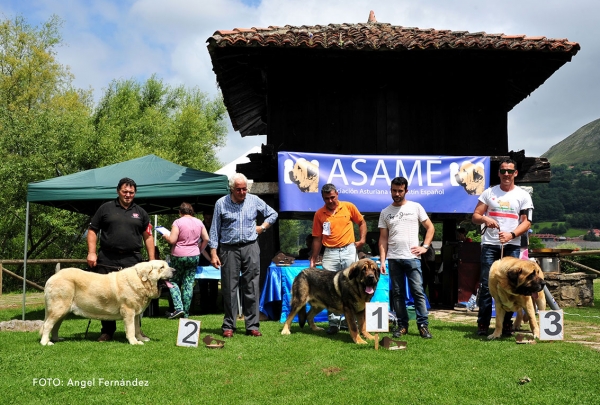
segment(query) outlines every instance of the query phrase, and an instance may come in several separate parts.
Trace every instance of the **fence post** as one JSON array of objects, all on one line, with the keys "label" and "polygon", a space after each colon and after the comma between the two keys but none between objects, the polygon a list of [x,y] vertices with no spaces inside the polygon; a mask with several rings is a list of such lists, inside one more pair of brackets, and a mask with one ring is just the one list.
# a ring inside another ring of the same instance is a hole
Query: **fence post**
[{"label": "fence post", "polygon": [[2,283],[3,269],[3,265],[0,261],[0,296],[2,296]]}]

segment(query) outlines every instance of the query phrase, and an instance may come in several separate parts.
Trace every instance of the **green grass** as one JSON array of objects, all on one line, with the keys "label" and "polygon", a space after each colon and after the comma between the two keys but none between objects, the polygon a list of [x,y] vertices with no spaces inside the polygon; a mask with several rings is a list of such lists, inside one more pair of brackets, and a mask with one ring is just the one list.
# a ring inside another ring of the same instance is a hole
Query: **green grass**
[{"label": "green grass", "polygon": [[[0,332],[0,395],[3,403],[28,404],[287,404],[437,404],[596,404],[600,395],[600,353],[582,345],[560,341],[543,342],[533,345],[516,345],[514,339],[491,341],[474,335],[474,326],[430,320],[430,329],[434,337],[431,341],[421,339],[412,320],[407,337],[408,347],[403,351],[374,350],[374,345],[354,345],[346,331],[332,337],[294,324],[291,336],[280,336],[281,326],[278,322],[261,322],[262,338],[249,337],[238,334],[227,340],[224,349],[188,348],[175,346],[178,322],[159,318],[144,318],[143,329],[153,340],[142,346],[130,346],[125,340],[122,322],[118,322],[116,340],[102,344],[95,341],[99,334],[100,321],[92,321],[88,339],[83,339],[88,320],[73,317],[62,323],[61,334],[66,340],[53,346],[41,347],[37,333]],[[201,338],[207,335],[220,336],[221,315],[191,317],[202,321]],[[576,320],[599,325],[600,300],[596,299],[596,307],[564,311],[569,313],[579,311],[596,318],[583,318]],[[101,377],[105,381],[147,381],[148,387],[99,386]],[[0,320],[21,319],[21,309],[0,310]],[[28,308],[26,319],[43,319],[43,307]],[[51,378],[57,385],[41,387],[33,382],[35,378]],[[95,384],[86,388],[68,386],[69,382],[91,381]],[[521,386],[518,380],[528,376],[532,381]],[[237,330],[244,331],[243,324],[239,321]]]},{"label": "green grass", "polygon": [[[580,228],[569,228],[564,234],[559,236],[563,236],[571,238],[576,237],[587,234],[588,229]],[[557,225],[566,223],[563,221],[551,221],[547,222],[534,222],[534,232],[538,232],[540,230],[544,228],[551,228],[553,224],[557,224]]]}]

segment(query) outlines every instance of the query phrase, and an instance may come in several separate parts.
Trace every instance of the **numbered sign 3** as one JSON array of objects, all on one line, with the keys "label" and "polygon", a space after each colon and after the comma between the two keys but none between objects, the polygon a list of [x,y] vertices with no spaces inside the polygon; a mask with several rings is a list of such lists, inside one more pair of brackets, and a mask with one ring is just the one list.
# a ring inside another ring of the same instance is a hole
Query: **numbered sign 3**
[{"label": "numbered sign 3", "polygon": [[552,310],[550,311],[539,311],[540,327],[540,340],[564,340],[563,310]]},{"label": "numbered sign 3", "polygon": [[184,318],[180,318],[179,323],[177,339],[176,346],[193,347],[198,347],[199,335],[200,335],[201,321],[198,321]]},{"label": "numbered sign 3", "polygon": [[389,332],[389,321],[388,302],[367,302],[365,306],[366,328],[367,332]]}]

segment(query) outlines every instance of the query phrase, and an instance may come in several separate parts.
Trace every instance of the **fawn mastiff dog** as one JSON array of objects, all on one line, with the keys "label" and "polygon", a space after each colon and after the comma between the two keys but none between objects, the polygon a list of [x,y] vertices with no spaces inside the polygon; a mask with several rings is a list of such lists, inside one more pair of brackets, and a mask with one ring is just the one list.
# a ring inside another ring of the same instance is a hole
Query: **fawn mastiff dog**
[{"label": "fawn mastiff dog", "polygon": [[158,298],[160,294],[159,284],[163,284],[165,279],[171,278],[175,270],[169,266],[167,262],[160,260],[154,260],[147,262],[142,262],[128,268],[107,274],[99,274],[75,268],[64,268],[49,278],[45,286],[45,321],[40,331],[42,345],[50,345],[59,340],[58,333],[62,320],[69,312],[87,318],[103,320],[116,320],[123,319],[125,325],[126,337],[131,345],[142,345],[140,330],[140,316],[153,298]]},{"label": "fawn mastiff dog", "polygon": [[493,263],[490,269],[489,282],[490,295],[494,298],[496,314],[495,319],[495,330],[487,339],[495,339],[501,336],[504,317],[507,311],[519,311],[523,308],[529,320],[531,330],[536,338],[540,338],[540,330],[536,320],[532,297],[536,299],[544,287],[545,283],[542,270],[536,262],[512,257],[505,257]]},{"label": "fawn mastiff dog", "polygon": [[[366,332],[365,309],[365,303],[371,301],[379,279],[379,269],[376,263],[370,259],[361,259],[345,269],[335,272],[313,268],[304,269],[295,279],[292,286],[292,295],[291,310],[282,330],[281,335],[289,335],[291,323],[295,315],[298,314],[300,327],[304,327],[306,320],[313,331],[324,330],[315,325],[314,318],[322,309],[327,309],[332,312],[345,314],[350,334],[354,342],[358,344],[367,344],[361,337],[359,332],[368,339],[373,340],[374,336]],[[307,316],[306,307],[307,302],[312,306]]]}]

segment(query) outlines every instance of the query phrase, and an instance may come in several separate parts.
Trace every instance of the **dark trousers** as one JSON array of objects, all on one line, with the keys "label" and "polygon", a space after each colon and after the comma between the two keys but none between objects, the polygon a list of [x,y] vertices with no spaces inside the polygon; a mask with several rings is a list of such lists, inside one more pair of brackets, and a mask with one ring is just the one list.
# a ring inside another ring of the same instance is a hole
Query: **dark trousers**
[{"label": "dark trousers", "polygon": [[[107,274],[124,268],[131,267],[144,260],[141,253],[128,253],[124,254],[100,249],[97,259],[97,266],[92,270],[100,274]],[[101,321],[102,326],[101,331],[102,334],[107,334],[112,336],[116,330],[116,321]]]},{"label": "dark trousers", "polygon": [[[478,324],[488,328],[490,323],[492,312],[492,297],[489,291],[489,274],[492,264],[503,257],[511,256],[518,258],[520,251],[520,246],[506,244],[503,249],[500,245],[481,244],[481,269],[480,278]],[[503,323],[509,323],[514,313],[507,310]]]},{"label": "dark trousers", "polygon": [[260,251],[258,243],[252,243],[252,244],[240,247],[221,245],[219,255],[221,263],[221,280],[224,310],[225,314],[222,327],[223,330],[235,330],[238,311],[238,292],[241,284],[241,295],[243,314],[245,318],[245,324],[246,330],[259,330],[259,299]]}]

